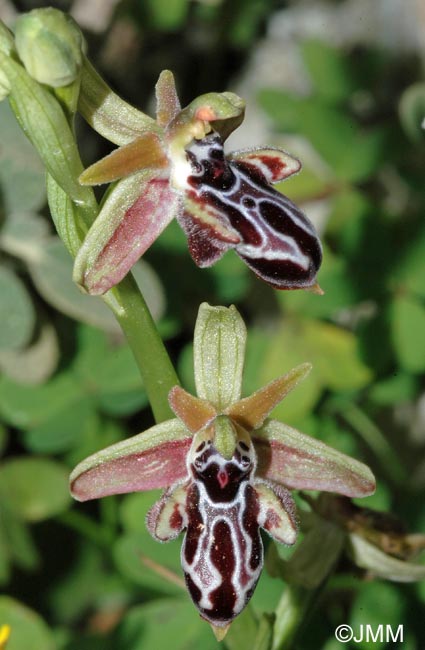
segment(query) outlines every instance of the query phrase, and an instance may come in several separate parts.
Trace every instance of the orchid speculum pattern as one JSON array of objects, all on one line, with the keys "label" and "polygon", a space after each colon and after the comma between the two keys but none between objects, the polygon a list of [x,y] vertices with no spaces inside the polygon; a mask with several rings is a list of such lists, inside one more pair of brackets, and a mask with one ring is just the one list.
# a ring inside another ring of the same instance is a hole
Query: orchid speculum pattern
[{"label": "orchid speculum pattern", "polygon": [[102,294],[119,282],[175,217],[186,234],[192,258],[199,267],[208,267],[220,259],[226,251],[233,249],[258,277],[277,289],[309,288],[320,292],[316,279],[322,256],[320,241],[310,221],[290,200],[272,187],[273,183],[281,181],[300,170],[301,163],[283,150],[275,148],[253,148],[225,155],[223,145],[227,137],[243,121],[245,106],[243,100],[232,92],[204,94],[181,110],[172,72],[163,71],[156,86],[157,120],[147,118],[146,130],[87,169],[80,177],[81,184],[93,185],[119,181],[107,194],[99,215],[90,230],[76,258],[74,280],[91,294]]},{"label": "orchid speculum pattern", "polygon": [[194,368],[197,398],[176,385],[169,393],[169,403],[177,417],[92,455],[77,466],[71,474],[71,492],[76,499],[83,501],[115,494],[165,488],[164,494],[148,513],[146,526],[154,538],[163,542],[174,539],[184,532],[181,561],[188,590],[202,617],[210,623],[217,637],[221,639],[236,616],[243,610],[253,593],[263,567],[263,550],[260,528],[278,542],[292,546],[297,539],[297,516],[290,489],[322,490],[352,497],[371,495],[375,488],[374,476],[365,465],[290,427],[269,417],[272,410],[311,370],[310,363],[303,364],[245,398],[240,398],[246,337],[245,326],[235,307],[212,307],[204,303],[199,310],[194,339]]}]

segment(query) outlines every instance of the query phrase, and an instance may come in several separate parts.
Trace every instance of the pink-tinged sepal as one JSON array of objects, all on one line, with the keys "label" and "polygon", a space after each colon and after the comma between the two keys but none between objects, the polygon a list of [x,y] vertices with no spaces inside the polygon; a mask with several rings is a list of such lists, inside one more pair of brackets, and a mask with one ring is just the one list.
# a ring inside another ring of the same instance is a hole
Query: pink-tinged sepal
[{"label": "pink-tinged sepal", "polygon": [[254,488],[256,492],[259,504],[259,513],[257,517],[258,525],[268,532],[270,536],[279,542],[287,545],[291,545],[295,543],[297,536],[297,525],[295,503],[289,491],[280,485],[256,479],[254,482]]},{"label": "pink-tinged sepal", "polygon": [[178,419],[161,423],[142,433],[122,441],[94,454],[83,461],[74,469],[70,477],[70,487],[72,496],[80,502],[105,496],[167,487],[185,479],[187,475],[186,458],[193,438],[187,429]]},{"label": "pink-tinged sepal", "polygon": [[372,494],[375,490],[375,479],[369,468],[362,463],[276,420],[268,420],[261,428],[253,433],[253,439],[258,461],[257,476],[282,484],[289,488],[296,489],[316,490],[333,492],[352,497],[363,497]]},{"label": "pink-tinged sepal", "polygon": [[255,148],[251,149],[232,152],[227,158],[232,161],[237,161],[240,165],[244,165],[248,171],[259,174],[267,183],[275,183],[284,180],[290,176],[299,172],[302,166],[300,161],[283,150],[276,148]]},{"label": "pink-tinged sepal", "polygon": [[139,172],[120,181],[108,196],[98,217],[91,228],[76,258],[74,268],[74,281],[88,292],[95,295],[104,293],[121,280],[177,214],[180,208],[180,198],[170,187],[168,181],[149,172]]},{"label": "pink-tinged sepal", "polygon": [[[254,157],[251,164],[243,159],[225,159],[221,137],[213,132],[200,140],[195,140],[186,148],[187,156],[191,169],[187,179],[185,210],[182,226],[192,239],[193,258],[201,266],[208,266],[225,252],[225,246],[216,242],[226,242],[228,248],[234,248],[236,252],[256,274],[272,286],[279,289],[311,288],[316,285],[316,274],[321,264],[322,254],[320,242],[312,225],[304,214],[286,197],[271,187],[267,179],[279,179],[284,173],[282,160],[274,166],[266,155]],[[214,250],[209,250],[207,237],[197,237],[202,230],[209,232]],[[230,233],[235,239],[228,238]]]},{"label": "pink-tinged sepal", "polygon": [[187,526],[187,517],[186,506],[188,487],[188,483],[167,489],[160,499],[154,505],[147,514],[146,523],[149,533],[157,540],[163,542],[169,541],[175,539]]}]

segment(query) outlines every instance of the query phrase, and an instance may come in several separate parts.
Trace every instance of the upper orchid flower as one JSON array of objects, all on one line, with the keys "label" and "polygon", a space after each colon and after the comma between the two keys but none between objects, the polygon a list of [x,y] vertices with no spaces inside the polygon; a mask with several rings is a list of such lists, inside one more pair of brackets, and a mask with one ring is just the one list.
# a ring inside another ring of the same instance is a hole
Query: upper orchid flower
[{"label": "upper orchid flower", "polygon": [[374,476],[365,465],[267,416],[272,410],[310,371],[310,364],[304,364],[241,400],[241,385],[246,333],[244,323],[235,308],[213,307],[203,304],[200,309],[194,336],[194,368],[198,398],[176,386],[170,391],[169,402],[177,418],[161,423],[136,436],[118,443],[87,458],[74,469],[71,476],[71,490],[74,497],[82,501],[109,495],[166,487],[165,493],[148,514],[147,525],[152,536],[161,541],[172,540],[185,530],[181,559],[188,589],[203,618],[211,624],[217,636],[222,638],[232,620],[241,612],[253,593],[263,565],[263,550],[259,529],[263,528],[277,541],[290,545],[296,541],[297,527],[294,502],[288,488],[323,490],[354,497],[367,496],[375,490]]},{"label": "upper orchid flower", "polygon": [[136,137],[87,169],[80,177],[80,183],[94,185],[122,179],[107,196],[99,216],[91,228],[76,259],[74,280],[92,294],[101,294],[119,282],[137,260],[150,246],[172,219],[176,218],[188,237],[190,253],[199,267],[211,266],[231,247],[259,277],[278,289],[312,288],[320,291],[316,282],[316,274],[321,262],[321,245],[312,224],[294,204],[270,185],[300,171],[300,162],[282,150],[273,148],[243,150],[225,156],[222,143],[243,120],[244,102],[235,94],[228,92],[203,94],[182,110],[177,96],[172,73],[164,70],[160,76],[156,87],[157,121],[146,117],[145,129]]}]

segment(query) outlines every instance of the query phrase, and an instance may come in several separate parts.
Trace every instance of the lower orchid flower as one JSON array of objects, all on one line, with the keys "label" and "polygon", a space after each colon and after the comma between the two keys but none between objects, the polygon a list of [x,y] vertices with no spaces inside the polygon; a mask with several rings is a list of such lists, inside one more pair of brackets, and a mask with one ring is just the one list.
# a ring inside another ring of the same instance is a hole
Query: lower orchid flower
[{"label": "lower orchid flower", "polygon": [[191,255],[198,266],[207,267],[215,263],[228,249],[233,249],[259,277],[277,289],[309,288],[320,292],[316,278],[322,255],[320,242],[314,228],[303,212],[271,185],[299,171],[302,163],[284,151],[276,148],[254,148],[225,155],[223,145],[225,139],[243,121],[244,103],[237,95],[229,92],[204,94],[181,110],[171,72],[163,71],[156,86],[157,106],[157,120],[146,117],[145,130],[101,160],[84,171],[79,180],[83,184],[96,185],[121,179],[107,195],[100,213],[85,239],[75,263],[74,280],[91,294],[101,294],[119,282],[175,217],[187,236]]},{"label": "lower orchid flower", "polygon": [[375,489],[374,476],[365,465],[282,423],[268,418],[271,411],[311,370],[310,363],[303,364],[241,400],[241,386],[246,334],[244,323],[235,308],[211,307],[204,303],[199,310],[194,339],[194,366],[197,398],[176,385],[170,392],[168,401],[177,417],[92,455],[75,468],[70,478],[72,495],[80,501],[116,494],[164,488],[164,494],[148,513],[146,526],[154,538],[163,542],[172,540],[185,530],[181,556],[182,566],[189,592],[202,617],[212,625],[217,637],[222,638],[233,620],[247,604],[255,588],[263,566],[263,548],[260,533],[261,527],[277,542],[293,545],[297,536],[297,521],[294,502],[289,489],[325,490],[352,497],[369,496]]}]

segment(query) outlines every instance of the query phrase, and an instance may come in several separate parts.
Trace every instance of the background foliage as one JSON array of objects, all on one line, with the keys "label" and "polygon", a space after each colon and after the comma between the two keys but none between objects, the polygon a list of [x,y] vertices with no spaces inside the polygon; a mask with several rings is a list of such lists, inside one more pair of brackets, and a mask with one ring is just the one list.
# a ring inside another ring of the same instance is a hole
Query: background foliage
[{"label": "background foliage", "polygon": [[[343,40],[331,45],[319,33],[301,33],[289,43],[275,31],[288,5],[274,0],[197,1],[124,0],[93,9],[94,1],[45,3],[73,11],[85,27],[90,57],[117,91],[128,100],[150,113],[153,85],[161,68],[173,68],[184,104],[203,91],[237,89],[240,78],[251,95],[249,107],[262,130],[269,130],[268,144],[282,145],[303,159],[305,170],[280,188],[301,205],[322,231],[326,257],[318,279],[325,292],[323,298],[306,292],[278,293],[258,281],[231,252],[211,270],[196,269],[188,254],[185,237],[173,222],[139,264],[136,274],[176,362],[185,388],[193,388],[191,336],[199,303],[236,304],[249,325],[245,392],[250,391],[307,359],[315,366],[310,378],[280,405],[273,415],[368,463],[377,475],[378,491],[361,505],[393,512],[410,531],[424,531],[425,443],[425,239],[424,132],[418,128],[425,112],[425,86],[422,80],[424,50],[386,49],[381,42]],[[143,517],[158,495],[136,494],[92,504],[73,504],[68,496],[67,475],[74,464],[92,452],[151,425],[152,419],[137,369],[112,316],[98,299],[83,297],[71,283],[72,260],[53,231],[46,208],[43,167],[5,103],[0,104],[0,544],[0,619],[12,619],[10,650],[113,650],[218,648],[208,626],[202,623],[181,586],[178,542],[160,546],[148,536]],[[397,584],[370,579],[350,566],[340,566],[317,602],[315,612],[299,638],[299,648],[333,650],[340,646],[332,636],[338,624],[404,624],[406,649],[419,650],[424,644],[425,584]],[[264,572],[247,615],[241,615],[224,643],[230,650],[251,646],[256,616],[274,611],[285,584]],[[294,65],[291,82],[275,84],[273,74],[257,79],[254,55],[266,51],[273,32],[275,44],[266,63],[269,68]],[[106,153],[106,145],[82,123],[78,124],[83,160],[88,164]],[[45,5],[41,2],[22,1],[0,4],[0,16],[12,26],[14,13]],[[341,12],[342,3],[330,3],[325,11]],[[285,57],[289,47],[296,47],[297,61]],[[254,144],[247,129],[245,147]]]}]

